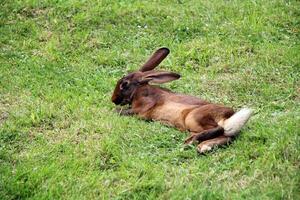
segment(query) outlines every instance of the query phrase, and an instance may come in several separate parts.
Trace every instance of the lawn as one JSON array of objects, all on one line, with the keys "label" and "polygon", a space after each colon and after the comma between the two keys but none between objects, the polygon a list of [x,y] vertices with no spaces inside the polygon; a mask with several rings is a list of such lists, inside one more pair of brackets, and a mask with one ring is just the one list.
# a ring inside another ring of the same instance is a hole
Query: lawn
[{"label": "lawn", "polygon": [[[5,0],[0,3],[0,199],[193,199],[300,199],[300,193],[300,47],[300,1],[268,0],[263,1],[173,0],[142,1],[126,0],[121,1],[29,0]],[[154,50],[163,46],[170,48],[171,52],[168,58],[161,64],[160,69],[181,73],[183,78],[163,86],[179,93],[191,94],[216,103],[220,103],[238,109],[245,106],[254,109],[254,115],[236,140],[228,147],[215,149],[206,155],[199,155],[193,147],[183,148],[183,141],[189,135],[156,122],[147,122],[134,117],[119,116],[110,100],[111,95],[117,80],[128,72],[138,69]]]}]

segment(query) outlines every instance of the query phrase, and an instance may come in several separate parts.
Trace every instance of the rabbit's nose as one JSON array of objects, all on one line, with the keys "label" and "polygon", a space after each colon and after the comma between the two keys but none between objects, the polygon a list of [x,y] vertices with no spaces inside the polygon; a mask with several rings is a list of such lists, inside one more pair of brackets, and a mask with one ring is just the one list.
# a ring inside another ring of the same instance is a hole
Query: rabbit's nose
[{"label": "rabbit's nose", "polygon": [[116,104],[117,105],[121,104],[122,100],[122,98],[118,97],[120,96],[115,95],[113,96],[112,97],[112,102]]}]

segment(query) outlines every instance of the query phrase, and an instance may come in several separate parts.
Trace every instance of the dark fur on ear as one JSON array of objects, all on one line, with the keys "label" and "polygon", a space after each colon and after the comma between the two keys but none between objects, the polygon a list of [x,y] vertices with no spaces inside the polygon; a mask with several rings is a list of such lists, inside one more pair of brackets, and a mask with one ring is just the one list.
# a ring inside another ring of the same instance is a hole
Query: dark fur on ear
[{"label": "dark fur on ear", "polygon": [[166,58],[170,51],[168,48],[163,47],[163,48],[158,49],[148,60],[140,69],[139,71],[143,72],[152,70],[156,67]]},{"label": "dark fur on ear", "polygon": [[176,73],[172,72],[162,71],[148,71],[147,73],[146,71],[142,77],[142,78],[141,82],[154,83],[160,84],[162,83],[166,83],[171,81],[176,80],[180,78],[180,75]]}]

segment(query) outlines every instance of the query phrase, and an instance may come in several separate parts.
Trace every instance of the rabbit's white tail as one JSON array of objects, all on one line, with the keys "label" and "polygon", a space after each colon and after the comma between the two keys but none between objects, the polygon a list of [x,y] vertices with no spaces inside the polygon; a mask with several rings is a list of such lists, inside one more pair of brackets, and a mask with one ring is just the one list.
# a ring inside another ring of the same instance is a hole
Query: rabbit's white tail
[{"label": "rabbit's white tail", "polygon": [[233,136],[237,134],[242,128],[246,123],[251,116],[252,114],[252,110],[248,108],[244,108],[237,112],[229,118],[224,121],[224,135],[229,136]]}]

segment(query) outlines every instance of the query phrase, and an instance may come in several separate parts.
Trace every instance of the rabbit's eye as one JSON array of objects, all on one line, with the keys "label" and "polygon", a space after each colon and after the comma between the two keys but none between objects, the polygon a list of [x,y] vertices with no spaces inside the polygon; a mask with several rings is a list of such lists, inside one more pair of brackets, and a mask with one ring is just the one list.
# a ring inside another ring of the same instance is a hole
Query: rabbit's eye
[{"label": "rabbit's eye", "polygon": [[121,89],[125,89],[128,88],[129,83],[130,82],[127,81],[123,82],[120,86]]}]

